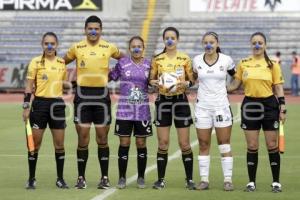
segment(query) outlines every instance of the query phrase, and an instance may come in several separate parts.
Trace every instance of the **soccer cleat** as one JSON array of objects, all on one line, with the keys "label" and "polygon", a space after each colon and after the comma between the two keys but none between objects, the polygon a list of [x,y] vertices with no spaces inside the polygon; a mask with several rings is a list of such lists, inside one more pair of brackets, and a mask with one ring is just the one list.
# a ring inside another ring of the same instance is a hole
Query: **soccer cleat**
[{"label": "soccer cleat", "polygon": [[115,186],[119,189],[125,189],[126,185],[126,179],[123,177],[121,177],[118,182],[117,186]]},{"label": "soccer cleat", "polygon": [[97,188],[100,189],[108,189],[110,186],[109,180],[107,176],[105,176],[101,177],[101,178]]},{"label": "soccer cleat", "polygon": [[195,182],[194,184],[193,180],[187,180],[186,183],[186,188],[190,190],[195,190],[196,189]]},{"label": "soccer cleat", "polygon": [[153,189],[161,189],[165,188],[165,181],[162,179],[160,179],[153,184]]},{"label": "soccer cleat", "polygon": [[281,184],[277,182],[273,182],[271,185],[273,194],[274,193],[277,193],[282,192],[281,185]]},{"label": "soccer cleat", "polygon": [[59,188],[64,189],[69,189],[69,187],[65,181],[63,180],[65,179],[59,178],[58,178],[56,182],[56,186]]},{"label": "soccer cleat", "polygon": [[78,176],[77,183],[75,186],[75,188],[80,189],[86,189],[87,185],[84,177],[80,176],[79,178]]},{"label": "soccer cleat", "polygon": [[140,176],[137,180],[137,187],[140,189],[144,189],[146,187],[145,183],[145,179],[141,177]]},{"label": "soccer cleat", "polygon": [[34,178],[32,178],[28,180],[26,184],[26,189],[29,189],[27,190],[32,189],[36,189],[36,179]]},{"label": "soccer cleat", "polygon": [[202,181],[197,185],[196,189],[199,190],[208,190],[209,188],[209,182],[203,181]]},{"label": "soccer cleat", "polygon": [[224,182],[224,191],[233,191],[234,190],[234,186],[233,186],[232,182]]},{"label": "soccer cleat", "polygon": [[253,182],[249,182],[246,186],[245,190],[243,191],[248,192],[254,192],[256,189],[255,183]]}]

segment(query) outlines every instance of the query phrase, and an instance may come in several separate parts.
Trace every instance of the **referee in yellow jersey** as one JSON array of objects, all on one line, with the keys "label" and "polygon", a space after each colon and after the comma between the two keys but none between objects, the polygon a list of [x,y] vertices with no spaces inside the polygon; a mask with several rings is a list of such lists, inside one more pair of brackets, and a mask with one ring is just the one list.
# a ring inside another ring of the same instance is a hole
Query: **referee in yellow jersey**
[{"label": "referee in yellow jersey", "polygon": [[96,134],[96,139],[98,146],[98,157],[102,174],[98,188],[101,189],[105,189],[110,187],[108,176],[109,155],[108,134],[111,121],[111,102],[108,89],[107,88],[110,57],[117,59],[123,57],[123,55],[116,46],[100,38],[102,30],[102,21],[96,16],[89,16],[85,22],[85,29],[86,39],[74,44],[68,51],[64,58],[67,64],[76,59],[77,81],[76,93],[74,99],[74,121],[76,125],[76,129],[78,134],[77,160],[78,168],[78,179],[75,187],[79,189],[86,189],[85,173],[86,165],[88,158],[88,148],[90,137],[90,129],[92,122],[95,126]]},{"label": "referee in yellow jersey", "polygon": [[260,129],[263,129],[269,154],[269,158],[273,179],[271,186],[273,192],[281,192],[281,185],[279,181],[280,169],[280,156],[278,148],[278,137],[279,121],[285,122],[286,114],[285,101],[283,87],[283,79],[280,66],[275,60],[270,60],[266,52],[266,36],[260,32],[256,32],[251,37],[252,55],[245,59],[241,60],[237,67],[237,71],[235,75],[235,79],[227,88],[229,92],[235,90],[242,84],[243,84],[245,95],[241,109],[241,128],[244,130],[247,144],[247,162],[249,181],[246,187],[245,191],[252,192],[256,190],[256,174],[258,162],[259,136]]},{"label": "referee in yellow jersey", "polygon": [[[176,126],[179,145],[182,152],[182,158],[186,175],[186,187],[189,189],[195,189],[195,185],[192,179],[193,177],[193,153],[190,144],[190,139],[189,126],[193,123],[189,103],[185,92],[186,88],[190,87],[194,82],[193,72],[191,64],[191,60],[189,56],[182,52],[177,51],[177,44],[179,40],[179,33],[177,29],[173,27],[167,27],[163,33],[163,39],[165,44],[165,48],[161,54],[159,54],[153,58],[150,73],[150,84],[154,86],[160,87],[158,96],[155,102],[156,114],[156,118],[154,122],[157,128],[158,145],[157,160],[157,165],[158,179],[153,186],[154,189],[161,189],[165,187],[165,174],[168,158],[168,150],[170,138],[170,130],[172,123],[173,118]],[[159,77],[167,74],[172,74],[178,78],[179,82],[176,86],[177,86],[174,92],[159,86]]]},{"label": "referee in yellow jersey", "polygon": [[[30,124],[32,128],[32,131],[35,148],[34,154],[28,153],[29,177],[26,187],[28,189],[35,189],[36,185],[35,173],[38,154],[42,141],[43,135],[48,124],[52,134],[55,151],[55,155],[57,172],[57,176],[56,187],[64,189],[69,188],[63,178],[63,172],[65,156],[64,143],[64,137],[66,124],[65,121],[65,104],[62,98],[64,81],[67,79],[67,72],[64,60],[56,56],[56,51],[58,44],[57,36],[52,32],[48,32],[43,35],[42,41],[43,55],[41,55],[32,59],[29,65],[27,75],[27,83],[25,89],[25,93],[23,107],[23,118],[26,123],[30,117]],[[34,99],[30,108],[30,104],[31,96],[34,91]]]}]

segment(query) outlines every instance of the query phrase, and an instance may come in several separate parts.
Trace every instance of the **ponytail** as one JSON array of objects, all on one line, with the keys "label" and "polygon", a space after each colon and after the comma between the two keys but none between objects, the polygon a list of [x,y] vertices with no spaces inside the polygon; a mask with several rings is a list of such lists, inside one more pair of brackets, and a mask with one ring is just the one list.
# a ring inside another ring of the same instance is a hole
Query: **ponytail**
[{"label": "ponytail", "polygon": [[216,52],[218,53],[222,53],[221,50],[221,48],[219,47],[217,47]]},{"label": "ponytail", "polygon": [[264,56],[266,63],[267,61],[268,67],[268,68],[272,69],[273,65],[273,63],[267,54],[266,50],[265,52],[264,50]]},{"label": "ponytail", "polygon": [[164,47],[163,51],[154,56],[155,57],[157,57],[161,55],[162,54],[166,53],[166,47]]}]

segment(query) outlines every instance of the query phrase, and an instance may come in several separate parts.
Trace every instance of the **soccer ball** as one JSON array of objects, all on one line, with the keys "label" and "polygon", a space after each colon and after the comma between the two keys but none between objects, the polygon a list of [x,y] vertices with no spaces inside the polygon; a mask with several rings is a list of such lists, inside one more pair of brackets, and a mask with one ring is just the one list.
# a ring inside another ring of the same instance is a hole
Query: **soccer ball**
[{"label": "soccer ball", "polygon": [[175,73],[163,73],[159,78],[159,86],[163,89],[169,92],[176,92],[177,86],[176,86],[179,81],[178,75]]}]

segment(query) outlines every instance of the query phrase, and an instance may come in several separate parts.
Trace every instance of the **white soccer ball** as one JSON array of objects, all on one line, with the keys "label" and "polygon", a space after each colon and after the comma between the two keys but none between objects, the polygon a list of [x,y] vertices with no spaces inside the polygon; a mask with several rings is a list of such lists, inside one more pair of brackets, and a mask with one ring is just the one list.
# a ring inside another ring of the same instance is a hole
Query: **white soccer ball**
[{"label": "white soccer ball", "polygon": [[177,87],[176,86],[179,80],[178,75],[175,73],[163,73],[159,78],[159,86],[168,91],[169,92],[176,92]]}]

